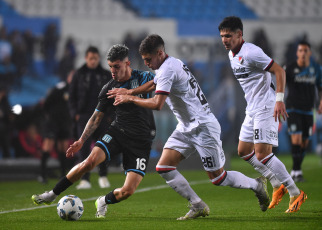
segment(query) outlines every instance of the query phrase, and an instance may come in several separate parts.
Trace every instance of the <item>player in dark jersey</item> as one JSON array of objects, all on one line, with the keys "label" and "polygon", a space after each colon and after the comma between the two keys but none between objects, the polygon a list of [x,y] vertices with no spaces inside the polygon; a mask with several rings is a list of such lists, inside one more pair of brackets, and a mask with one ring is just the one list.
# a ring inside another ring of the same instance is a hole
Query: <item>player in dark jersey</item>
[{"label": "player in dark jersey", "polygon": [[[69,173],[59,181],[51,191],[38,195],[33,195],[32,198],[35,204],[49,204],[55,200],[58,195],[64,191],[83,176],[87,172],[91,170],[100,163],[107,159],[109,160],[119,153],[123,153],[123,166],[126,174],[126,178],[123,186],[113,190],[105,196],[99,197],[95,202],[97,209],[96,217],[104,219],[107,208],[107,204],[114,204],[126,199],[133,194],[145,175],[145,172],[149,158],[152,142],[155,135],[155,125],[152,110],[147,109],[131,104],[125,104],[120,106],[115,107],[115,119],[102,137],[97,141],[88,158],[71,169]],[[114,98],[107,98],[106,93],[110,90],[116,87],[120,87],[128,89],[133,89],[153,79],[154,74],[137,70],[133,70],[130,66],[130,62],[128,58],[128,48],[124,45],[115,45],[108,51],[108,61],[112,74],[113,79],[104,86],[99,95],[99,101],[94,113],[88,122],[80,138],[71,145],[66,154],[67,157],[71,157],[80,150],[87,139],[96,129],[99,125],[107,109],[113,106]],[[138,95],[143,98],[151,98],[151,93]]]},{"label": "player in dark jersey", "polygon": [[[288,125],[288,129],[291,139],[291,149],[293,161],[293,167],[291,173],[292,178],[296,182],[302,182],[304,179],[301,167],[305,154],[306,149],[309,143],[309,138],[312,134],[313,122],[313,110],[315,105],[316,91],[316,87],[319,91],[320,96],[322,96],[322,78],[320,66],[318,64],[311,60],[311,51],[310,44],[304,40],[298,43],[297,54],[297,61],[292,63],[285,68],[286,72],[286,84],[288,91],[288,95],[286,99],[286,106],[289,117],[287,121]],[[322,113],[322,97],[320,97],[320,102],[318,110],[318,113]]]},{"label": "player in dark jersey", "polygon": [[50,156],[51,151],[54,149],[57,151],[58,159],[60,163],[61,176],[65,175],[67,166],[66,163],[67,163],[66,158],[64,153],[68,149],[69,145],[69,141],[72,136],[71,131],[72,125],[71,127],[72,120],[69,112],[68,103],[68,88],[73,76],[73,73],[70,73],[67,78],[65,82],[59,82],[54,88],[50,90],[44,101],[43,106],[44,117],[43,132],[43,137],[41,163],[41,174],[38,178],[38,181],[42,183],[47,183],[47,176],[48,172],[47,161]]}]

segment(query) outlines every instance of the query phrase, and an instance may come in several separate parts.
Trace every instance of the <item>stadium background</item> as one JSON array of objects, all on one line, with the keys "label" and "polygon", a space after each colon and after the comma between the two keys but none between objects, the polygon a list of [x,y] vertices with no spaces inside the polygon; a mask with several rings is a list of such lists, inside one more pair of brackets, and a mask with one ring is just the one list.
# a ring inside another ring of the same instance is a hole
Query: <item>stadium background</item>
[{"label": "stadium background", "polygon": [[[16,117],[23,125],[17,127],[11,135],[15,136],[30,123],[34,122],[34,114],[37,114],[37,105],[45,96],[48,90],[60,80],[57,70],[59,64],[62,59],[66,42],[72,39],[75,50],[75,68],[79,67],[84,61],[84,51],[90,45],[95,45],[100,49],[102,57],[102,64],[107,68],[105,57],[107,51],[113,44],[124,43],[131,48],[132,68],[146,69],[137,51],[139,43],[147,34],[156,33],[162,36],[166,43],[166,50],[169,55],[182,59],[194,73],[206,95],[212,109],[221,124],[224,149],[228,158],[236,153],[240,125],[244,117],[244,111],[245,103],[242,92],[230,69],[227,52],[222,46],[217,27],[220,21],[226,16],[233,15],[241,17],[244,22],[244,37],[246,41],[253,42],[259,46],[278,63],[282,65],[294,60],[295,56],[296,45],[299,40],[306,39],[312,44],[313,59],[322,64],[322,0],[233,0],[229,1],[223,0],[99,0],[0,0],[0,26],[6,29],[8,34],[18,31],[22,33],[28,30],[33,34],[34,43],[31,64],[9,91],[9,98],[11,106],[22,105],[22,112]],[[169,135],[175,127],[176,121],[171,112],[166,108],[159,112],[155,112],[157,127],[157,136],[153,146],[152,157],[156,159],[159,155],[163,145]],[[51,70],[46,66],[43,47],[45,32],[49,25],[55,25],[58,39]],[[1,180],[9,177],[3,173],[10,166],[20,167],[21,162],[33,166],[39,164],[38,160],[20,159],[13,145],[10,159],[0,159],[1,169]],[[315,133],[313,137],[311,151],[321,153],[321,116],[316,116]],[[285,122],[280,127],[280,147],[275,151],[281,154],[289,154],[290,147]],[[51,164],[56,164],[54,159]]]}]

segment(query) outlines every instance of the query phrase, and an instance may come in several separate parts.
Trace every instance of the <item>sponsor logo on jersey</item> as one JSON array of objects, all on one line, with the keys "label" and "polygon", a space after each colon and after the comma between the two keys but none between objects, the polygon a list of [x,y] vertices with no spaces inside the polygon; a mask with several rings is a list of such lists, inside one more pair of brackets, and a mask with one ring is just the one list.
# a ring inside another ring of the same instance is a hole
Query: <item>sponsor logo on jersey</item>
[{"label": "sponsor logo on jersey", "polygon": [[244,73],[246,72],[246,68],[244,67],[240,67],[238,68],[233,68],[233,72],[237,80],[238,79],[242,78],[246,78],[250,75],[248,73]]},{"label": "sponsor logo on jersey", "polygon": [[237,73],[242,73],[246,72],[246,68],[244,67],[240,67],[238,68],[233,68],[233,72],[236,74]]},{"label": "sponsor logo on jersey", "polygon": [[[139,87],[139,84],[137,79],[134,79],[130,81],[131,89],[133,89]],[[144,95],[141,94],[137,95],[138,97],[143,98],[143,96]]]},{"label": "sponsor logo on jersey", "polygon": [[294,82],[300,83],[304,83],[315,84],[316,80],[315,76],[313,75],[296,75],[294,79]]}]

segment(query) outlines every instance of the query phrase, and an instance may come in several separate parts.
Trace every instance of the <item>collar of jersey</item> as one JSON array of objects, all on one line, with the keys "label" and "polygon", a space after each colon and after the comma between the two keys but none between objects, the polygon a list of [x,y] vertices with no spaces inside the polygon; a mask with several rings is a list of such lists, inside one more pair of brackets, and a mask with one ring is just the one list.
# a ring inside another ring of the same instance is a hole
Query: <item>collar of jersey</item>
[{"label": "collar of jersey", "polygon": [[232,52],[233,56],[234,58],[236,54],[238,54],[242,47],[245,42],[243,39],[242,42],[239,47],[237,52],[235,53]]}]

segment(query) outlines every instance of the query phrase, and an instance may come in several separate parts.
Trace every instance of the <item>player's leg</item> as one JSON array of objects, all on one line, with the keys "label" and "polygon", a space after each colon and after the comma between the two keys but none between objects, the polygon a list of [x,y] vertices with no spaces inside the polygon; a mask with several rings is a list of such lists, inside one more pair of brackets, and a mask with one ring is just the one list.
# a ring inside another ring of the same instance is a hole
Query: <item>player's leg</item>
[{"label": "player's leg", "polygon": [[58,156],[58,159],[60,163],[60,168],[61,176],[62,178],[65,174],[66,176],[67,165],[66,152],[69,147],[70,142],[70,138],[72,137],[72,131],[71,125],[69,121],[65,121],[59,124],[56,124],[58,129],[57,133],[56,142],[56,148]]},{"label": "player's leg", "polygon": [[213,184],[217,186],[229,186],[233,188],[244,189],[250,189],[255,192],[255,194],[258,199],[259,204],[262,211],[266,211],[268,207],[269,203],[269,196],[267,190],[267,185],[266,178],[262,176],[255,179],[246,176],[240,172],[236,171],[225,171],[222,167],[221,169],[214,171],[207,171],[208,176]]},{"label": "player's leg", "polygon": [[[107,188],[111,187],[111,185],[108,179],[108,163],[105,161],[98,165],[98,175],[99,173],[98,183],[100,188]],[[102,124],[97,128],[93,134],[93,138],[96,139],[100,138],[101,135],[105,133],[106,129],[108,128],[108,124],[106,123],[107,124]]]},{"label": "player's leg", "polygon": [[107,206],[111,204],[114,204],[127,199],[128,198],[132,195],[133,195],[143,178],[142,174],[131,171],[127,173],[125,181],[122,187],[121,188],[117,188],[113,190],[105,196],[101,196],[97,199],[95,203],[97,210],[96,217],[99,218],[104,218],[107,210]]},{"label": "player's leg", "polygon": [[66,158],[65,153],[69,146],[69,140],[67,139],[60,139],[62,140],[58,140],[56,146],[57,144],[57,149],[58,157],[60,164],[61,177],[62,175],[63,177],[66,173]]},{"label": "player's leg", "polygon": [[50,153],[52,150],[54,146],[54,142],[55,143],[53,138],[45,138],[42,145],[41,158],[41,174],[39,178],[39,182],[43,183],[47,183],[48,177],[47,179],[48,175],[47,163],[49,156],[50,158]]},{"label": "player's leg", "polygon": [[[79,152],[77,156],[78,158],[78,162],[83,162],[88,156],[91,150],[91,145],[93,140],[93,136],[90,136],[85,142]],[[90,115],[86,114],[81,114],[77,122],[76,123],[76,129],[78,138],[82,136],[83,131],[85,128],[89,118],[90,118]],[[79,183],[76,187],[76,189],[89,189],[91,188],[90,177],[90,172],[88,172],[84,174]]]},{"label": "player's leg", "polygon": [[307,115],[302,115],[302,134],[301,151],[300,158],[298,163],[298,167],[299,169],[297,173],[295,173],[295,178],[293,178],[295,182],[303,182],[305,181],[303,175],[302,169],[302,165],[306,152],[308,145],[309,147],[310,139],[311,134],[312,136],[313,124],[313,115],[309,115],[311,114]]},{"label": "player's leg", "polygon": [[[274,117],[270,116],[273,114],[273,109],[265,109],[257,113],[254,122],[254,135],[255,151],[257,159],[262,163],[267,166],[270,170],[275,176],[287,189],[290,195],[290,206],[288,210],[298,211],[301,205],[306,199],[306,195],[300,191],[287,171],[285,166],[272,152],[272,146],[278,146],[278,122],[275,121]],[[300,203],[295,204],[296,208],[293,210],[293,200],[297,200],[299,196],[303,198]]]},{"label": "player's leg", "polygon": [[203,166],[208,175],[209,178],[214,185],[223,186],[229,186],[235,188],[239,188],[252,189],[260,200],[261,210],[266,211],[269,201],[269,197],[267,193],[266,184],[266,179],[260,179],[256,180],[248,177],[241,173],[236,171],[225,171],[223,167],[225,163],[225,157],[224,152],[222,148],[222,143],[220,139],[220,126],[218,122],[212,122],[205,125],[200,125],[200,129],[196,135],[192,135],[190,138],[193,142],[200,156],[203,163]]},{"label": "player's leg", "polygon": [[238,155],[244,160],[248,163],[258,172],[263,176],[269,180],[273,188],[278,188],[282,185],[281,184],[267,166],[266,166],[259,162],[257,158],[256,157],[254,149],[254,133],[253,129],[254,125],[253,118],[248,115],[246,115],[240,131],[238,149]]},{"label": "player's leg", "polygon": [[285,166],[272,152],[272,147],[270,144],[258,143],[256,144],[255,145],[255,150],[258,160],[265,165],[274,173],[276,177],[287,189],[290,195],[290,202],[289,209],[285,212],[295,212],[299,210],[301,205],[305,201],[307,197],[305,193],[298,188],[290,175],[287,171]]},{"label": "player's leg", "polygon": [[[269,180],[273,188],[273,191],[272,200],[269,206],[269,208],[274,208],[281,201],[283,196],[287,193],[287,189],[285,187],[275,176],[267,166],[263,164],[257,159],[254,148],[254,144],[252,143],[240,141],[239,142],[238,150],[239,156],[254,167],[254,169],[258,172],[263,176]],[[251,152],[249,151],[254,150],[249,154],[245,154]]]},{"label": "player's leg", "polygon": [[188,213],[184,216],[178,218],[177,220],[182,220],[193,219],[202,216],[204,217],[209,215],[210,210],[206,203],[201,200],[201,199],[195,192],[191,187],[189,183],[183,176],[176,168],[180,161],[184,159],[184,156],[179,152],[175,150],[171,149],[164,149],[161,157],[156,167],[157,172],[159,173],[161,177],[165,179],[167,184],[172,188],[180,195],[184,198],[188,200],[190,209]]},{"label": "player's leg", "polygon": [[[89,152],[91,151],[92,137],[91,137],[87,139],[83,145],[84,146],[80,149],[78,154],[79,160],[80,161],[82,162],[87,159],[88,155]],[[92,187],[90,181],[90,172],[86,172],[82,177],[79,183],[76,187],[76,189],[89,189]]]},{"label": "player's leg", "polygon": [[290,174],[294,181],[296,181],[296,178],[300,175],[302,176],[301,168],[302,156],[302,133],[295,133],[291,134],[291,152],[293,163],[292,169]]},{"label": "player's leg", "polygon": [[178,164],[184,159],[190,156],[195,150],[191,144],[187,142],[187,139],[179,131],[175,130],[169,138],[167,142],[164,147],[162,154],[157,164],[156,169],[160,176],[165,179],[166,183],[177,192],[181,196],[189,201],[190,211],[184,216],[177,219],[179,220],[192,219],[200,216],[204,216],[209,215],[209,208],[194,191],[191,187],[189,183],[177,169]]},{"label": "player's leg", "polygon": [[76,165],[69,171],[67,175],[60,180],[50,192],[46,192],[42,194],[38,195],[34,195],[33,194],[32,199],[35,204],[43,204],[41,203],[49,204],[53,202],[56,198],[59,195],[68,188],[74,183],[82,177],[83,175],[91,170],[96,167],[99,163],[103,162],[106,158],[105,152],[100,148],[99,147],[95,146],[89,156],[82,162]]},{"label": "player's leg", "polygon": [[302,142],[303,136],[302,138],[303,123],[301,114],[294,112],[290,112],[289,115],[287,122],[289,135],[290,135],[291,143],[291,152],[293,163],[291,173],[290,173],[293,180],[296,180],[296,178],[298,174],[302,174],[300,170],[301,170],[302,152]]},{"label": "player's leg", "polygon": [[[105,196],[101,196],[96,200],[95,204],[97,209],[96,216],[98,218],[104,218],[107,210],[108,205],[117,203],[126,199],[132,195],[136,190],[138,186],[144,177],[148,162],[152,144],[152,140],[143,140],[131,139],[124,135],[122,132],[113,130],[115,138],[117,138],[117,141],[110,141],[107,146],[110,153],[114,156],[118,155],[121,151],[123,154],[123,167],[126,173],[126,178],[124,183],[122,187],[114,189]],[[126,146],[119,143],[125,143],[125,140],[127,144]],[[102,142],[108,139],[106,138],[102,138]]]}]

